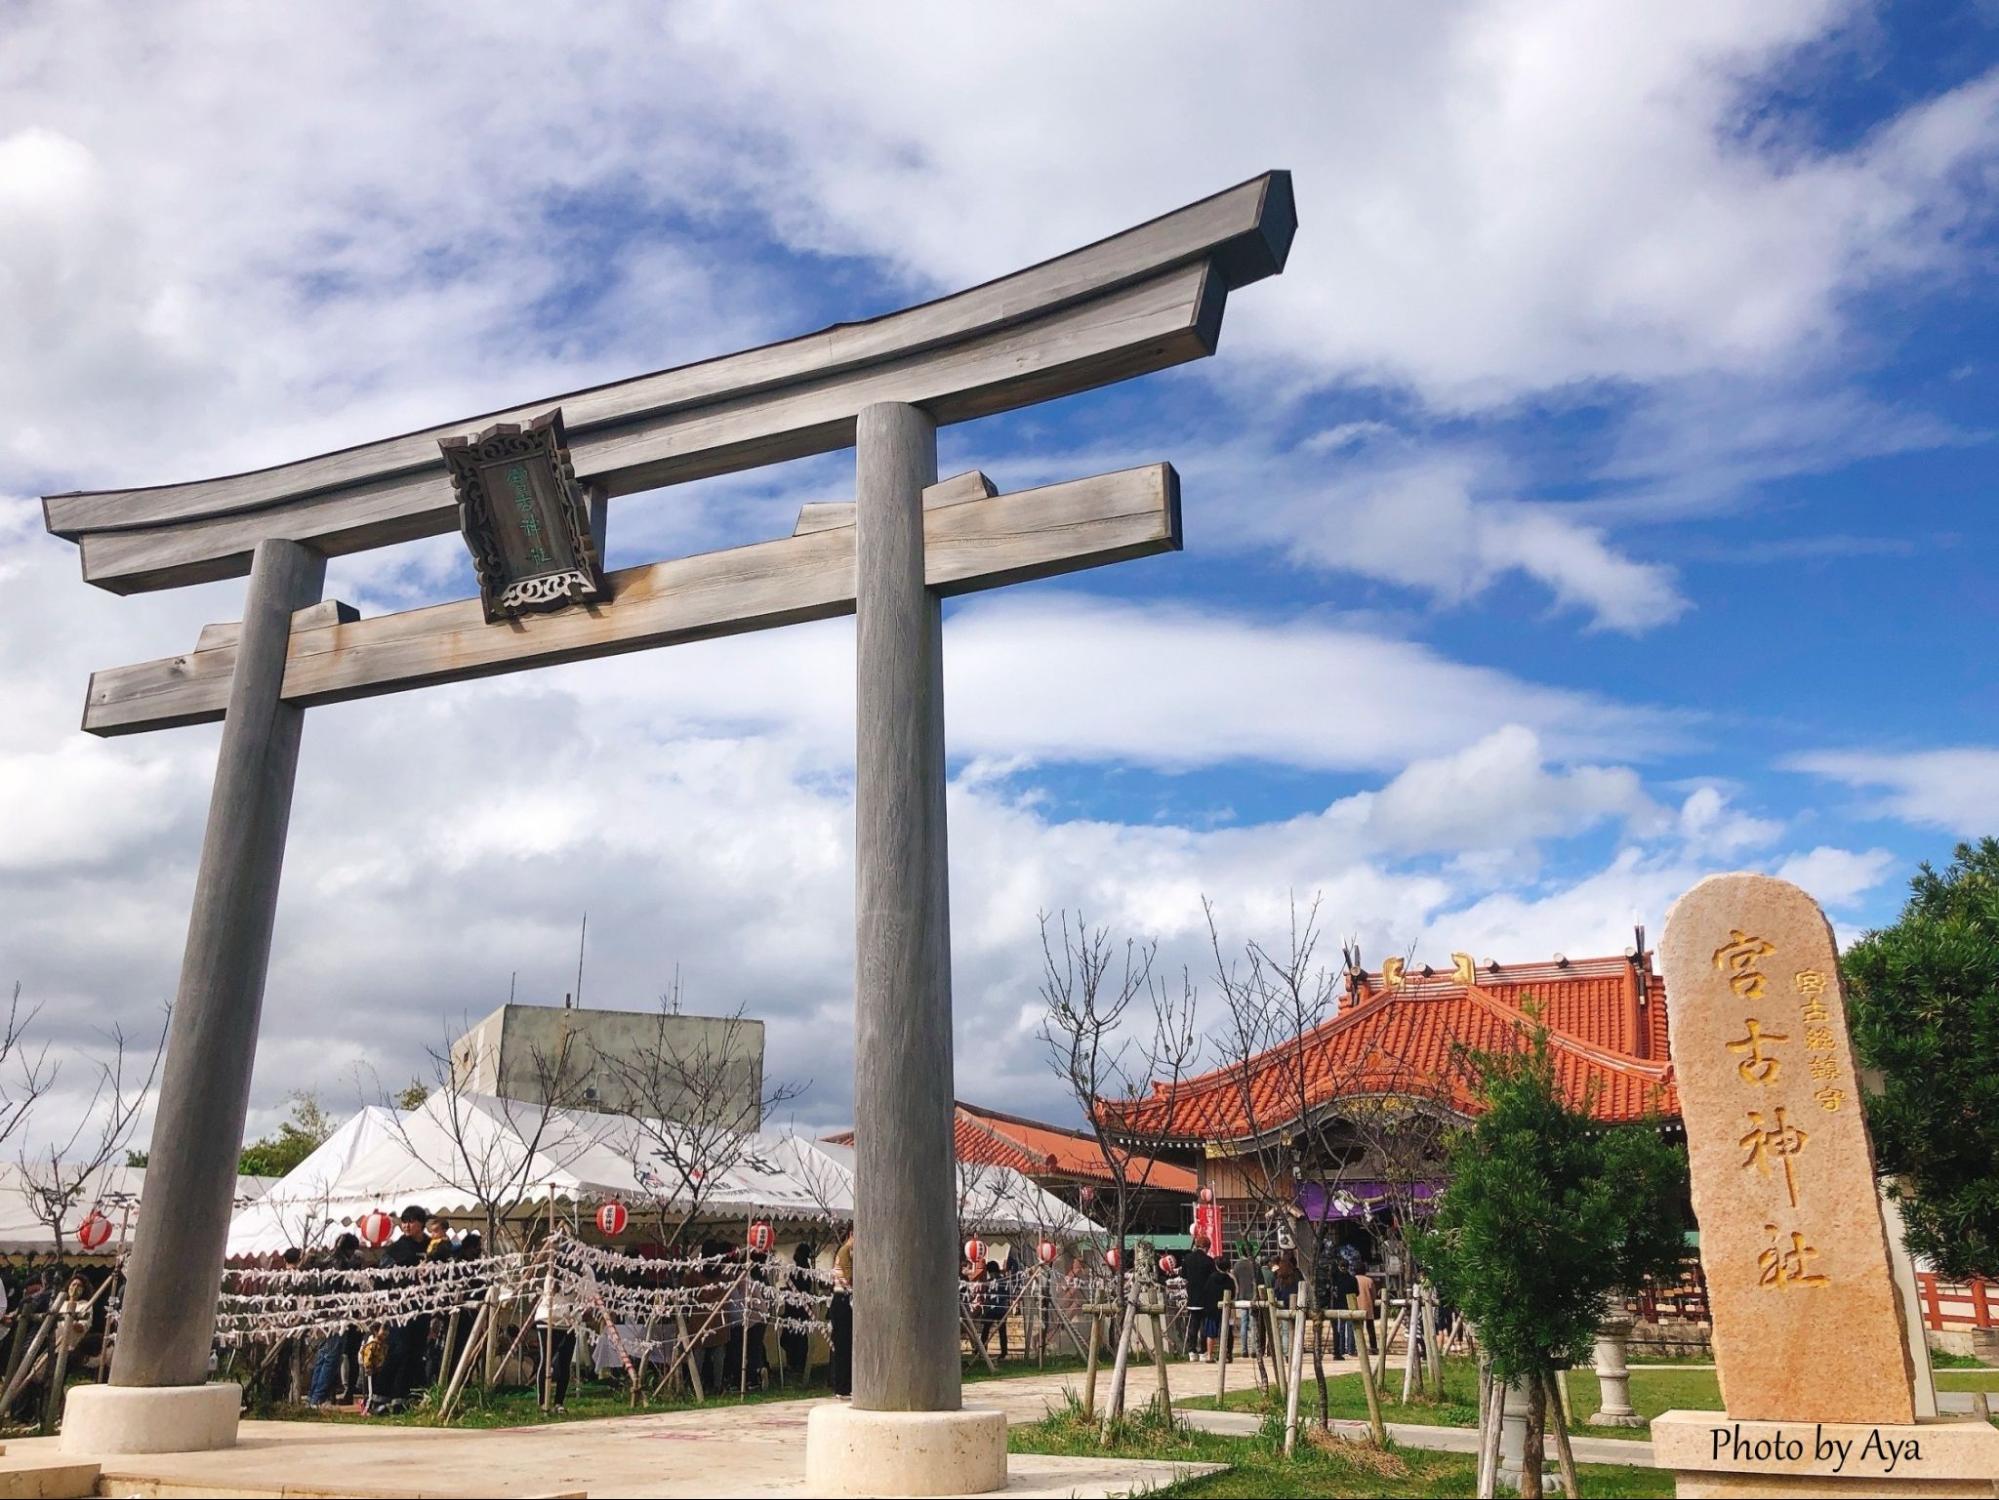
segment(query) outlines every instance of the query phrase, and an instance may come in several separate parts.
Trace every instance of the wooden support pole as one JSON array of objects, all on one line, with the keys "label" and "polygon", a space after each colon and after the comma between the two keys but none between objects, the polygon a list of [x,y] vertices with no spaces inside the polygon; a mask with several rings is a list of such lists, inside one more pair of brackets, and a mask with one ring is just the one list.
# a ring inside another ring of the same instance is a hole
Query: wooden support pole
[{"label": "wooden support pole", "polygon": [[1173,1408],[1168,1367],[1169,1362],[1164,1318],[1165,1302],[1151,1305],[1148,1309],[1153,1338],[1153,1351],[1157,1373],[1160,1409],[1163,1415],[1170,1419]]},{"label": "wooden support pole", "polygon": [[857,1259],[853,1406],[878,1411],[956,1411],[961,1406],[957,1245],[938,1227],[956,1222],[951,994],[940,600],[925,586],[923,489],[937,481],[935,421],[915,406],[883,402],[861,409],[857,427],[856,511],[857,613],[855,1218],[857,1239],[867,1253]]},{"label": "wooden support pole", "polygon": [[1437,1300],[1435,1290],[1426,1286],[1421,1293],[1421,1322],[1431,1391],[1440,1400],[1443,1395],[1443,1369],[1444,1351],[1440,1342],[1436,1318]]},{"label": "wooden support pole", "polygon": [[175,1007],[172,1015],[154,1128],[146,1201],[139,1210],[111,1384],[149,1388],[205,1384],[250,1087],[304,712],[281,698],[293,612],[320,599],[326,560],[294,541],[265,540],[255,548]]},{"label": "wooden support pole", "polygon": [[1094,1420],[1100,1344],[1102,1328],[1102,1314],[1095,1309],[1091,1309],[1086,1360],[1083,1403],[1083,1416],[1085,1421]]},{"label": "wooden support pole", "polygon": [[1229,1356],[1234,1324],[1234,1305],[1232,1292],[1224,1292],[1221,1299],[1221,1323],[1219,1344],[1218,1385],[1216,1401],[1216,1409],[1225,1409]]},{"label": "wooden support pole", "polygon": [[1565,1493],[1573,1498],[1580,1494],[1569,1430],[1564,1395],[1552,1372],[1544,1372],[1544,1388],[1553,1424],[1558,1464]]}]

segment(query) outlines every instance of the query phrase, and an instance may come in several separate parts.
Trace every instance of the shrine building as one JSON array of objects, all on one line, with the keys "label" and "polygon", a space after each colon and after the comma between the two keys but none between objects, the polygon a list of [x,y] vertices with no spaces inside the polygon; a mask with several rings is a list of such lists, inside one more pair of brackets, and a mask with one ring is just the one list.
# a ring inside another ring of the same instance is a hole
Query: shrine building
[{"label": "shrine building", "polygon": [[1307,1215],[1331,1228],[1327,1244],[1354,1243],[1368,1260],[1393,1259],[1399,1221],[1422,1214],[1444,1184],[1443,1149],[1448,1129],[1471,1119],[1478,1106],[1467,1053],[1521,1050],[1534,1020],[1546,1027],[1559,1078],[1569,1097],[1607,1125],[1648,1121],[1675,1137],[1683,1134],[1667,1037],[1667,993],[1640,928],[1636,945],[1623,956],[1503,963],[1456,954],[1448,969],[1390,959],[1377,971],[1348,967],[1337,1013],[1293,1041],[1170,1085],[1156,1081],[1145,1099],[1098,1101],[1100,1115],[1130,1146],[1191,1167],[1220,1210],[1224,1240],[1231,1248],[1246,1240],[1267,1252],[1281,1241],[1286,1216]]}]

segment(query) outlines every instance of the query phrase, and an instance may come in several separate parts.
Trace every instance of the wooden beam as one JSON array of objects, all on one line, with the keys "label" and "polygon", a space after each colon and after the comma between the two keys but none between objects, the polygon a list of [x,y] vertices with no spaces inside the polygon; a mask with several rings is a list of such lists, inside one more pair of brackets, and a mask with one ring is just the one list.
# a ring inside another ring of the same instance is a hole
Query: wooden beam
[{"label": "wooden beam", "polygon": [[[254,540],[280,534],[333,554],[449,530],[450,494],[436,440],[562,405],[580,477],[600,482],[614,496],[849,445],[859,407],[884,400],[919,404],[940,423],[959,421],[1077,391],[1210,353],[1227,291],[1281,271],[1297,223],[1288,173],[1272,172],[1077,251],[929,304],[710,361],[533,402],[259,471],[182,484],[54,495],[43,501],[49,530],[84,544],[86,579],[122,593],[240,574]],[[1172,287],[1184,293],[1189,272],[1205,280],[1198,317],[1208,337],[1191,339],[1145,324],[1142,308]],[[1121,320],[1124,337],[1106,337]]]},{"label": "wooden beam", "polygon": [[[925,510],[993,497],[998,493],[997,486],[982,472],[973,469],[924,488],[922,499]],[[856,524],[856,502],[809,502],[802,506],[794,530],[794,536]]]},{"label": "wooden beam", "polygon": [[[571,450],[579,478],[613,496],[829,451],[852,444],[857,412],[880,400],[922,405],[941,424],[993,414],[1207,356],[1217,347],[1224,296],[1223,279],[1204,261],[1037,318],[910,356],[731,400],[665,411],[646,421],[572,435]],[[145,528],[92,531],[80,536],[85,581],[122,594],[240,575],[257,540],[273,536],[299,540],[330,556],[453,531],[457,525],[456,502],[440,457],[435,464],[282,503]]]},{"label": "wooden beam", "polygon": [[[337,600],[324,600],[295,611],[292,618],[292,631],[351,622],[359,618],[359,612],[353,605]],[[196,648],[197,652],[237,643],[240,636],[240,621],[206,624],[200,631]]]},{"label": "wooden beam", "polygon": [[[284,702],[310,706],[848,614],[856,601],[855,529],[838,528],[618,571],[609,575],[610,597],[603,603],[488,625],[476,598],[342,623],[294,623],[283,687]],[[1170,465],[1159,464],[985,499],[925,509],[926,583],[942,596],[960,594],[1180,548],[1179,480]],[[237,647],[226,641],[184,655],[96,672],[89,683],[83,729],[110,737],[223,718]]]}]

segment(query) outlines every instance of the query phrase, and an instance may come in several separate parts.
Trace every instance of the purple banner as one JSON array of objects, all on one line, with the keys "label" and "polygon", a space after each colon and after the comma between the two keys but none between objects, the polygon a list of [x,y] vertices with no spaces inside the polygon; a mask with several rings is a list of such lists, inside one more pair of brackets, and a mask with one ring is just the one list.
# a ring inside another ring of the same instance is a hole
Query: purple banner
[{"label": "purple banner", "polygon": [[[1379,1181],[1352,1181],[1336,1184],[1329,1189],[1318,1184],[1306,1184],[1299,1191],[1297,1202],[1302,1213],[1308,1218],[1321,1222],[1364,1218],[1389,1199],[1390,1185]],[[1442,1191],[1444,1184],[1435,1182],[1416,1182],[1400,1190],[1414,1204],[1426,1204]]]}]

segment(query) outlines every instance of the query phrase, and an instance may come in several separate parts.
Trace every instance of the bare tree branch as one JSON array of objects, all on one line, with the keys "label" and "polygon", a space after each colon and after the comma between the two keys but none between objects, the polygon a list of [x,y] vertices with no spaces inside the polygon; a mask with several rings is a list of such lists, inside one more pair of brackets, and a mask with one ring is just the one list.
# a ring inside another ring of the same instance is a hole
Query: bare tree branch
[{"label": "bare tree branch", "polygon": [[[24,1143],[17,1158],[21,1175],[20,1192],[31,1216],[50,1230],[57,1258],[62,1258],[71,1219],[84,1197],[101,1188],[102,1174],[124,1151],[150,1095],[164,1051],[167,1028],[164,1020],[141,1077],[136,1074],[136,1058],[128,1062],[128,1040],[121,1028],[114,1026],[109,1033],[110,1060],[97,1062],[98,1074],[91,1098],[68,1137],[31,1150]],[[50,1069],[36,1097],[54,1077]],[[8,1035],[14,1037],[16,1028],[10,1015]],[[163,1007],[170,1019],[171,1005]]]},{"label": "bare tree branch", "polygon": [[635,1048],[595,1053],[595,1061],[626,1124],[623,1148],[646,1195],[663,1243],[676,1247],[725,1173],[745,1159],[765,1118],[802,1094],[807,1084],[766,1083],[756,1025],[741,1005],[724,1017],[689,1017],[685,1011],[678,972],[661,998],[654,1025]]}]

